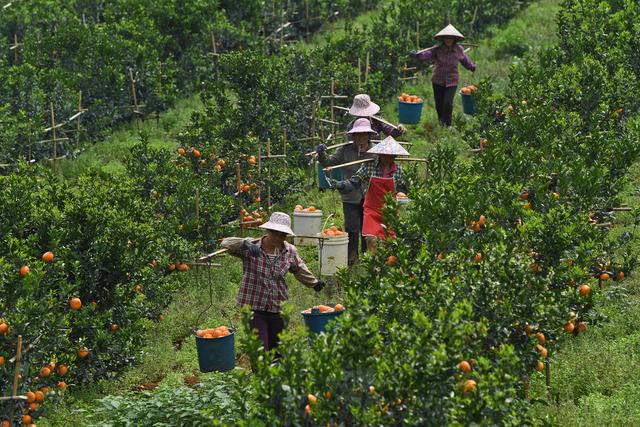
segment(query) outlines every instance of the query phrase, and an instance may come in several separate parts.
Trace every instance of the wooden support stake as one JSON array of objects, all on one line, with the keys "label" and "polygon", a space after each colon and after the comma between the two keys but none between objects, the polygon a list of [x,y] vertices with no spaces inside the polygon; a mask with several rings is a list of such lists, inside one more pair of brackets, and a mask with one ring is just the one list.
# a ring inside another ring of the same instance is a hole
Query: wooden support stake
[{"label": "wooden support stake", "polygon": [[310,38],[309,37],[309,0],[305,0],[305,21],[306,39]]},{"label": "wooden support stake", "polygon": [[271,154],[271,141],[269,137],[267,140],[267,169],[268,177],[267,175],[268,180],[267,193],[267,209],[270,210],[271,208],[271,160],[270,162]]},{"label": "wooden support stake", "polygon": [[420,50],[420,25],[418,20],[416,23],[416,49],[419,50]]},{"label": "wooden support stake", "polygon": [[[14,377],[12,391],[12,396],[16,396],[17,394],[19,384],[20,380],[20,367],[22,359],[22,335],[18,335],[17,344],[17,348],[15,364]],[[11,415],[10,419],[14,419],[15,409],[15,405],[11,405]]]},{"label": "wooden support stake", "polygon": [[18,43],[17,34],[14,33],[14,44],[10,46],[9,50],[13,50],[14,54],[14,63],[16,63],[17,65],[18,59],[18,47],[22,44]]},{"label": "wooden support stake", "polygon": [[132,68],[129,68],[129,76],[131,83],[131,88],[134,104],[134,113],[136,116],[136,120],[138,119],[138,115],[139,115],[143,114],[139,111],[139,106],[136,91],[136,84],[137,80],[134,77],[133,73]]},{"label": "wooden support stake", "polygon": [[[235,167],[236,182],[237,194],[240,195],[241,193],[241,183],[240,168],[240,164],[236,162]],[[239,209],[238,213],[239,217],[240,231],[240,236],[242,237],[244,236],[244,232],[242,226],[243,221],[244,219],[243,215],[241,211],[243,209]]]},{"label": "wooden support stake", "polygon": [[358,58],[358,87],[359,89],[362,87],[361,76],[362,71],[361,70],[361,60],[362,59]]},{"label": "wooden support stake", "polygon": [[200,223],[200,219],[199,215],[200,211],[200,196],[199,189],[200,188],[196,187],[195,192],[195,213],[196,221],[198,224],[198,229],[200,228],[199,223]]},{"label": "wooden support stake", "polygon": [[545,379],[547,394],[548,392],[549,402],[551,399],[551,386],[550,367],[550,363],[549,358],[545,359]]},{"label": "wooden support stake", "polygon": [[335,96],[335,83],[333,79],[331,81],[331,97],[332,95],[331,102],[331,117],[332,125],[331,130],[332,128],[332,134],[335,134],[335,114],[334,110],[335,102],[333,96]]},{"label": "wooden support stake", "polygon": [[212,30],[211,35],[212,44],[213,52],[214,56],[218,56],[215,36]]},{"label": "wooden support stake", "polygon": [[283,133],[283,158],[285,159],[284,166],[284,170],[287,171],[287,163],[286,159],[287,155],[287,132],[286,128],[284,128]]},{"label": "wooden support stake", "polygon": [[368,81],[368,77],[370,65],[370,54],[371,53],[367,52],[366,57],[365,77],[365,80],[364,78],[365,85]]}]

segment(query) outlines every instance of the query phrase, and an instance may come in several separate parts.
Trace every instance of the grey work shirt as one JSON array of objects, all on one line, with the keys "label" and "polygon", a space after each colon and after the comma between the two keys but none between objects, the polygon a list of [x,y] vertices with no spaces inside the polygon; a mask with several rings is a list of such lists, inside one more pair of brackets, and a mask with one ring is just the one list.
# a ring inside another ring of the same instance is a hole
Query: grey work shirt
[{"label": "grey work shirt", "polygon": [[[318,160],[323,167],[332,166],[347,163],[358,160],[375,157],[375,155],[366,153],[366,151],[359,153],[356,143],[352,143],[345,146],[339,147],[333,155],[327,155],[326,152],[321,152],[318,156]],[[343,203],[360,204],[364,196],[362,189],[357,188],[347,193],[341,195]],[[341,168],[342,172],[342,179],[347,180],[360,169],[361,164],[356,164]],[[376,145],[370,142],[367,150]]]}]

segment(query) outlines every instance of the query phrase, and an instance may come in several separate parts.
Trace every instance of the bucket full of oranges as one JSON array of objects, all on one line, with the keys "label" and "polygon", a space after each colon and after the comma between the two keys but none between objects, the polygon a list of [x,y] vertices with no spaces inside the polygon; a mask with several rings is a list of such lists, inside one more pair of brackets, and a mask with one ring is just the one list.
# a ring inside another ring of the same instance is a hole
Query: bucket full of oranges
[{"label": "bucket full of oranges", "polygon": [[339,230],[335,225],[325,229],[321,232],[317,234],[320,271],[320,276],[331,276],[335,275],[339,268],[347,267],[348,258],[348,242],[349,240],[348,233]]},{"label": "bucket full of oranges", "polygon": [[471,86],[466,86],[462,88],[460,92],[463,109],[463,112],[468,115],[474,115],[476,112],[474,100],[473,95],[477,91],[477,87],[473,85],[469,85]]},{"label": "bucket full of oranges", "polygon": [[398,108],[399,120],[401,123],[410,124],[415,124],[419,123],[424,102],[422,98],[404,93],[403,93],[398,98],[399,104]]},{"label": "bucket full of oranges", "polygon": [[335,304],[334,306],[324,305],[319,305],[303,311],[301,313],[304,319],[306,325],[310,332],[317,333],[332,331],[338,325],[335,321],[330,329],[328,327],[330,321],[335,320],[344,313],[344,307],[340,304]]},{"label": "bucket full of oranges", "polygon": [[235,365],[235,331],[225,326],[221,326],[214,329],[199,329],[195,331],[195,335],[199,366],[202,373],[216,371],[222,372],[232,370]]}]

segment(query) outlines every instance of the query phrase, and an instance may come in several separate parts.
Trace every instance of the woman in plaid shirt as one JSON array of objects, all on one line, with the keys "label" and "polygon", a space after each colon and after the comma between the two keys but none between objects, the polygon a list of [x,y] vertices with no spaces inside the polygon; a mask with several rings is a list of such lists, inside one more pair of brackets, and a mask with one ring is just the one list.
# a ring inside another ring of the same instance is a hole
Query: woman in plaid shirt
[{"label": "woman in plaid shirt", "polygon": [[450,24],[433,37],[440,42],[443,44],[418,52],[411,52],[411,56],[423,60],[434,60],[436,63],[432,78],[432,82],[436,108],[440,122],[445,126],[451,126],[453,106],[453,100],[456,92],[459,79],[458,64],[461,63],[464,67],[473,72],[475,71],[476,66],[466,54],[458,42],[464,40],[464,36],[456,29],[451,25]]},{"label": "woman in plaid shirt", "polygon": [[228,250],[230,254],[243,260],[243,277],[237,301],[240,306],[249,305],[254,313],[251,325],[257,332],[266,352],[278,346],[278,336],[284,328],[284,320],[280,314],[282,302],[288,300],[288,287],[285,280],[285,275],[289,272],[293,273],[297,280],[318,292],[324,287],[324,282],[318,281],[300,257],[295,246],[285,241],[287,235],[295,235],[291,229],[291,219],[286,213],[274,212],[267,223],[259,226],[267,230],[267,234],[256,242],[251,238],[241,238],[231,237],[223,239],[222,247]]}]

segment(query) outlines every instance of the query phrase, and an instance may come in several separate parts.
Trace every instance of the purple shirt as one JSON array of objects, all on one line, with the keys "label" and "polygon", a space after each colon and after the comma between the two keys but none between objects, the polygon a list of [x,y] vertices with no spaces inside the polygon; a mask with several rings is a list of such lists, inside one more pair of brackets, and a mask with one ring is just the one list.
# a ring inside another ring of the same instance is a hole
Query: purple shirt
[{"label": "purple shirt", "polygon": [[457,86],[459,80],[458,63],[460,63],[469,70],[475,71],[476,66],[466,54],[462,46],[455,44],[450,48],[443,45],[423,52],[418,55],[418,59],[423,60],[435,60],[436,64],[432,77],[432,82],[440,86],[447,87]]}]

